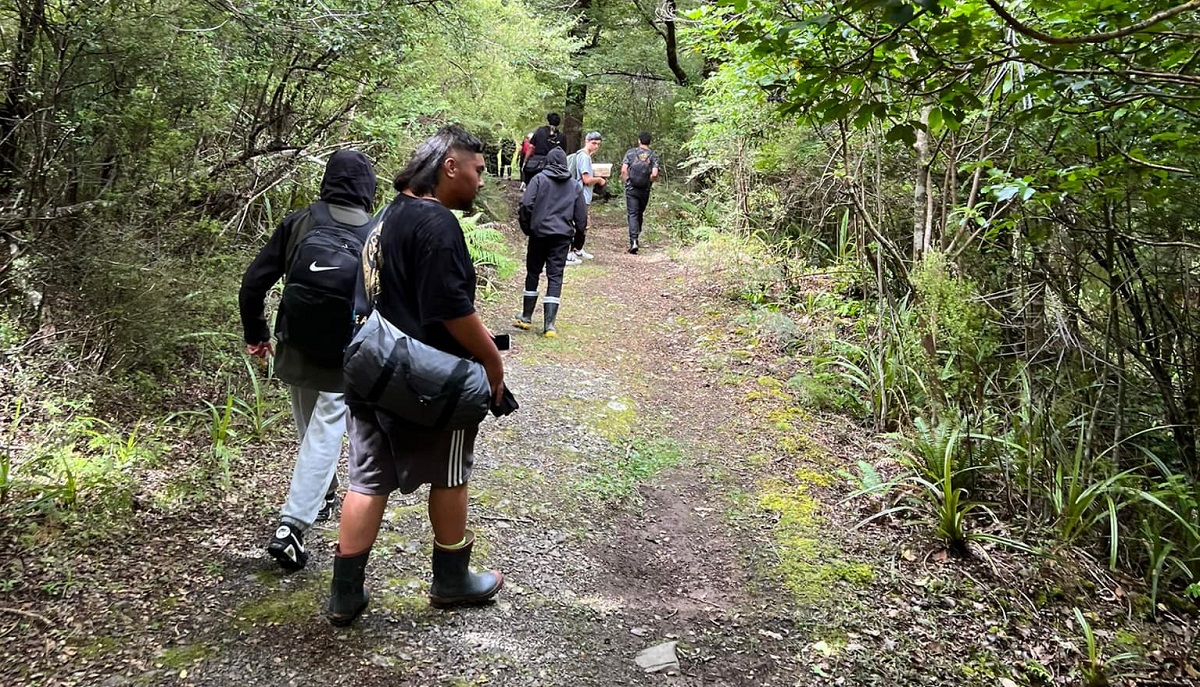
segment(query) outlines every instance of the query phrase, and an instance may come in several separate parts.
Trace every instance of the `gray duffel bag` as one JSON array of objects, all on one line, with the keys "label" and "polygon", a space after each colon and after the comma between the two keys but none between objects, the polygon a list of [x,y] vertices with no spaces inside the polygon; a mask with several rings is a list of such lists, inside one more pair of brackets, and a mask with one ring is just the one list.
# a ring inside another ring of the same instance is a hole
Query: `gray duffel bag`
[{"label": "gray duffel bag", "polygon": [[487,414],[491,401],[491,390],[482,364],[444,352],[420,342],[398,329],[375,309],[345,350],[344,373],[347,386],[355,395],[392,413],[412,429],[425,430],[462,429],[477,426]]}]

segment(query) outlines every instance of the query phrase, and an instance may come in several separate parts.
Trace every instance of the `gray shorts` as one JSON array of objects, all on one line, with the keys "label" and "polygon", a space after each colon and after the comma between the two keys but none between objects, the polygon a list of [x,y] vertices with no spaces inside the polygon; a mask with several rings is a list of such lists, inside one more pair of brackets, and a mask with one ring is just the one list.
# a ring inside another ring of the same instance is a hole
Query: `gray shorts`
[{"label": "gray shorts", "polygon": [[468,482],[471,474],[478,426],[462,430],[416,431],[400,427],[391,413],[362,406],[349,406],[347,426],[349,441],[349,490],[368,495],[386,495],[397,490],[404,494],[413,493],[422,483],[437,487],[456,487]]}]

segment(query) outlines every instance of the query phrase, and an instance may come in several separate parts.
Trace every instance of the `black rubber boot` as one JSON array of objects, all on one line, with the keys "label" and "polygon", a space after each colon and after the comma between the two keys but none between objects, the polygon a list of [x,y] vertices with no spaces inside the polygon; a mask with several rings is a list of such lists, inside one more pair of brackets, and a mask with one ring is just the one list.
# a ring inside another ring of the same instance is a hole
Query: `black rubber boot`
[{"label": "black rubber boot", "polygon": [[544,303],[544,329],[543,336],[547,338],[557,338],[555,322],[559,306],[559,303]]},{"label": "black rubber boot", "polygon": [[468,529],[467,533],[468,543],[463,548],[450,551],[443,549],[435,543],[432,559],[433,579],[430,594],[430,603],[433,607],[442,608],[483,603],[491,599],[503,587],[503,575],[499,570],[493,570],[482,573],[472,573],[469,568],[469,563],[475,535]]},{"label": "black rubber boot", "polygon": [[523,296],[523,309],[521,314],[515,316],[513,324],[516,327],[523,330],[530,330],[532,327],[532,318],[538,298],[538,296]]},{"label": "black rubber boot", "polygon": [[351,557],[342,557],[339,550],[335,557],[330,601],[328,606],[327,617],[333,625],[341,627],[350,625],[367,607],[370,597],[364,586],[365,570],[370,551]]},{"label": "black rubber boot", "polygon": [[633,254],[637,254],[639,249],[638,239],[635,237],[631,237],[629,246],[628,253]]}]

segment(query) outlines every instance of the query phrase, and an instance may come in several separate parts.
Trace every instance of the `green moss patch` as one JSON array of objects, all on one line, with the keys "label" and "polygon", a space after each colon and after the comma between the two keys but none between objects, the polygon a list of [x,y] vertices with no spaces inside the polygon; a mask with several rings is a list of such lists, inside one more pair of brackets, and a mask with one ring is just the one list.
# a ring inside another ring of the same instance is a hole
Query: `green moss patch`
[{"label": "green moss patch", "polygon": [[[823,519],[820,514],[821,502],[809,495],[808,490],[829,480],[826,476],[800,471],[797,475],[799,485],[789,485],[777,480],[764,486],[758,502],[759,507],[775,513],[778,518],[775,535],[778,546],[778,560],[774,567],[785,587],[792,591],[798,601],[810,603],[829,597],[831,585],[841,582],[860,588],[873,580],[873,571],[869,565],[842,560],[823,529]],[[817,482],[803,481],[808,476],[817,477]]]},{"label": "green moss patch", "polygon": [[206,659],[214,653],[215,647],[206,643],[200,642],[163,649],[156,662],[163,667],[174,670],[178,670],[190,667]]},{"label": "green moss patch", "polygon": [[652,439],[634,439],[623,451],[618,453],[609,460],[602,459],[588,475],[574,484],[576,489],[597,500],[604,501],[618,501],[627,498],[639,483],[649,480],[668,468],[678,465],[682,458],[683,450],[679,443],[669,438]]},{"label": "green moss patch", "polygon": [[286,624],[305,620],[319,612],[329,585],[329,574],[306,578],[291,578],[286,586],[282,586],[260,598],[250,600],[240,606],[234,613],[237,626],[243,629],[267,625]]}]

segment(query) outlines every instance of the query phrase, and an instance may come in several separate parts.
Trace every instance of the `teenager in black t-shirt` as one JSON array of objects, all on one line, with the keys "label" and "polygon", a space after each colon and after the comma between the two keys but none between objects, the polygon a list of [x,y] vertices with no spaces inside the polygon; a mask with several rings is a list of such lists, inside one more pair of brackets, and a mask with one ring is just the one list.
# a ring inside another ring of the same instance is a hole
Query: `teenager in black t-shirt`
[{"label": "teenager in black t-shirt", "polygon": [[391,204],[381,231],[380,283],[388,286],[388,292],[378,299],[377,308],[384,317],[402,331],[431,346],[460,357],[469,357],[470,353],[447,329],[443,323],[472,315],[475,311],[476,272],[457,218],[438,201],[401,194]]},{"label": "teenager in black t-shirt", "polygon": [[642,228],[644,215],[648,202],[651,188],[659,175],[659,158],[649,147],[652,135],[648,132],[640,132],[638,147],[628,150],[623,159],[621,169],[621,177],[625,190],[628,222],[629,240],[628,254],[637,254],[639,249],[639,239]]},{"label": "teenager in black t-shirt", "polygon": [[[373,269],[364,271],[366,289],[374,295],[379,313],[411,336],[448,353],[481,361],[496,399],[504,398],[503,363],[491,336],[474,310],[475,273],[458,220],[449,210],[468,210],[483,183],[484,163],[480,141],[459,127],[447,127],[423,144],[394,183],[400,194],[389,206],[383,225],[365,248],[374,252]],[[349,625],[367,606],[368,596],[364,587],[365,567],[380,526],[388,496],[394,490],[409,494],[422,484],[430,484],[428,511],[434,533],[433,569],[430,602],[439,608],[493,598],[504,582],[499,570],[472,574],[468,567],[475,535],[466,528],[468,492],[477,427],[451,431],[416,431],[405,429],[395,416],[349,395],[350,485],[343,507],[328,614],[334,625]]]},{"label": "teenager in black t-shirt", "polygon": [[564,142],[562,133],[558,128],[561,121],[560,116],[556,113],[552,112],[547,114],[547,124],[534,131],[530,139],[533,149],[532,153],[525,163],[523,170],[523,180],[527,185],[536,174],[544,169],[546,157],[553,148],[564,149]]}]

